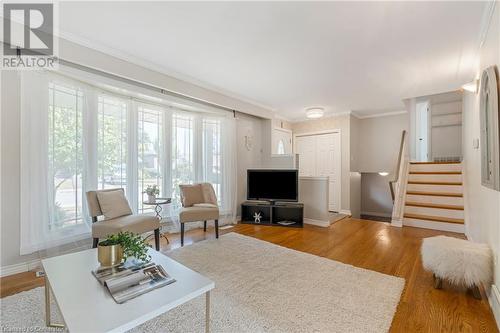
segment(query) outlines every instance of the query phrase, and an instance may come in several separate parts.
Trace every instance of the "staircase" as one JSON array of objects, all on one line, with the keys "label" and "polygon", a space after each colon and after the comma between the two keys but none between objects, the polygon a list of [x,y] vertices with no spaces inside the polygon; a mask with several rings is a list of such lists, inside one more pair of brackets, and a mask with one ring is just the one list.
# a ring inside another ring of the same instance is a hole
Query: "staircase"
[{"label": "staircase", "polygon": [[460,162],[410,162],[410,167],[408,177],[404,207],[403,221],[403,225],[432,229],[464,233],[464,208],[463,199],[462,166]]}]

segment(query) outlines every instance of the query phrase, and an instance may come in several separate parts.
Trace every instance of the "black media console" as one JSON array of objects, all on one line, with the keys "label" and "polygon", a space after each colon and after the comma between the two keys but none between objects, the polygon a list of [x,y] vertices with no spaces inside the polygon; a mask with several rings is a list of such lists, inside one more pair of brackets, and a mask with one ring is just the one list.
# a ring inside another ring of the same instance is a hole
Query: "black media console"
[{"label": "black media console", "polygon": [[[255,202],[247,201],[242,204],[241,209],[241,222],[247,224],[256,224],[293,227],[303,227],[303,204],[294,202],[292,203],[259,202]],[[254,217],[254,213],[260,213],[261,217],[260,223],[256,223]]]}]

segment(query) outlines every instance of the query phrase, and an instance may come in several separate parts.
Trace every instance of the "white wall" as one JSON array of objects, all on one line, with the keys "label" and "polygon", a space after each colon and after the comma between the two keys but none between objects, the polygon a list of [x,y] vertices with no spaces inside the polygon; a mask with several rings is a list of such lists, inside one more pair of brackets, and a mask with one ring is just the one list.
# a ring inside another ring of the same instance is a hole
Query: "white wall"
[{"label": "white wall", "polygon": [[[237,117],[237,186],[238,199],[237,214],[239,216],[241,212],[241,203],[246,200],[247,194],[247,169],[254,168],[258,168],[262,167],[262,137],[264,122],[262,119],[253,116],[242,114],[238,114]],[[249,136],[252,142],[251,148],[247,149],[245,142],[245,137]]]},{"label": "white wall", "polygon": [[431,112],[431,151],[430,153],[432,160],[439,158],[447,158],[462,157],[462,100],[443,103],[432,103],[430,108]]},{"label": "white wall", "polygon": [[409,113],[403,113],[390,116],[367,118],[361,119],[359,127],[358,160],[357,170],[363,173],[369,173],[385,171],[390,173],[395,170],[401,141],[401,135],[403,130],[408,130],[409,124]]},{"label": "white wall", "polygon": [[393,178],[392,173],[385,177],[381,176],[377,173],[363,173],[361,177],[361,212],[362,214],[378,216],[385,216],[390,217],[392,213],[393,203],[390,193],[389,180]]},{"label": "white wall", "polygon": [[[0,71],[1,79],[1,150],[1,205],[2,209],[0,213],[1,231],[1,243],[0,266],[4,267],[25,262],[38,258],[38,254],[19,256],[20,196],[19,192],[20,182],[20,92],[20,85],[18,73],[14,71]],[[255,105],[226,96],[133,64],[81,46],[62,40],[60,44],[60,54],[62,58],[127,77],[168,89],[193,97],[264,117],[271,118],[272,112]],[[239,203],[246,198],[246,168],[261,167],[262,159],[262,128],[264,119],[239,113],[237,122],[238,190],[238,197]],[[253,141],[253,146],[251,150],[247,151],[244,144],[244,137],[248,132],[252,133]]]},{"label": "white wall", "polygon": [[[490,291],[490,299],[498,324],[500,324],[500,265],[499,261],[500,251],[500,192],[492,190],[481,185],[481,164],[480,149],[473,149],[473,140],[480,137],[479,102],[479,94],[465,92],[463,102],[463,138],[464,170],[466,226],[467,236],[474,241],[488,243],[494,252],[495,271],[494,284]],[[488,32],[487,38],[480,52],[480,71],[492,65],[500,66],[500,41],[499,25],[500,7],[497,3],[494,17]]]}]

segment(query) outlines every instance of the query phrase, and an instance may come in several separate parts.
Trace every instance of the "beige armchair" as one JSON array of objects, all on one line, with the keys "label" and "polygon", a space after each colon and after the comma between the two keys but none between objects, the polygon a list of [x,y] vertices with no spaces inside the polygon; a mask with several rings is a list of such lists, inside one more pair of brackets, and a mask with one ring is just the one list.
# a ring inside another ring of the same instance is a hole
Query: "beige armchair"
[{"label": "beige armchair", "polygon": [[204,221],[204,230],[206,233],[207,224],[207,220],[214,220],[215,226],[216,238],[219,237],[218,223],[219,215],[219,209],[217,203],[217,198],[214,189],[210,183],[198,183],[200,184],[180,185],[179,184],[181,201],[183,207],[179,214],[179,218],[181,226],[181,247],[184,243],[184,223],[189,222],[193,222]]},{"label": "beige armchair", "polygon": [[[89,191],[86,193],[88,209],[92,219],[92,226],[93,248],[97,247],[100,238],[104,238],[111,234],[116,234],[123,231],[127,231],[139,234],[147,232],[154,231],[155,239],[155,245],[157,252],[159,249],[160,223],[157,217],[145,214],[140,214],[134,215],[131,210],[122,188],[93,191]],[[104,219],[98,220],[99,216],[104,216]]]}]

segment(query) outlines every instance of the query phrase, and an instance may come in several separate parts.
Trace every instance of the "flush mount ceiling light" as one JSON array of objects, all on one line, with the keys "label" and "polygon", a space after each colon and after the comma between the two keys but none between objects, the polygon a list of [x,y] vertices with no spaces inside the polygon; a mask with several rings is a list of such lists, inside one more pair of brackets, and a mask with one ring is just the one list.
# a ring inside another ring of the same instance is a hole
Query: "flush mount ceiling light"
[{"label": "flush mount ceiling light", "polygon": [[462,89],[470,92],[475,93],[478,91],[478,80],[474,80],[470,82],[463,85],[462,84]]},{"label": "flush mount ceiling light", "polygon": [[381,176],[385,176],[384,177],[389,175],[389,173],[387,172],[379,172],[377,173]]},{"label": "flush mount ceiling light", "polygon": [[310,119],[315,119],[323,117],[324,113],[324,108],[320,107],[312,107],[306,109],[306,117]]}]

